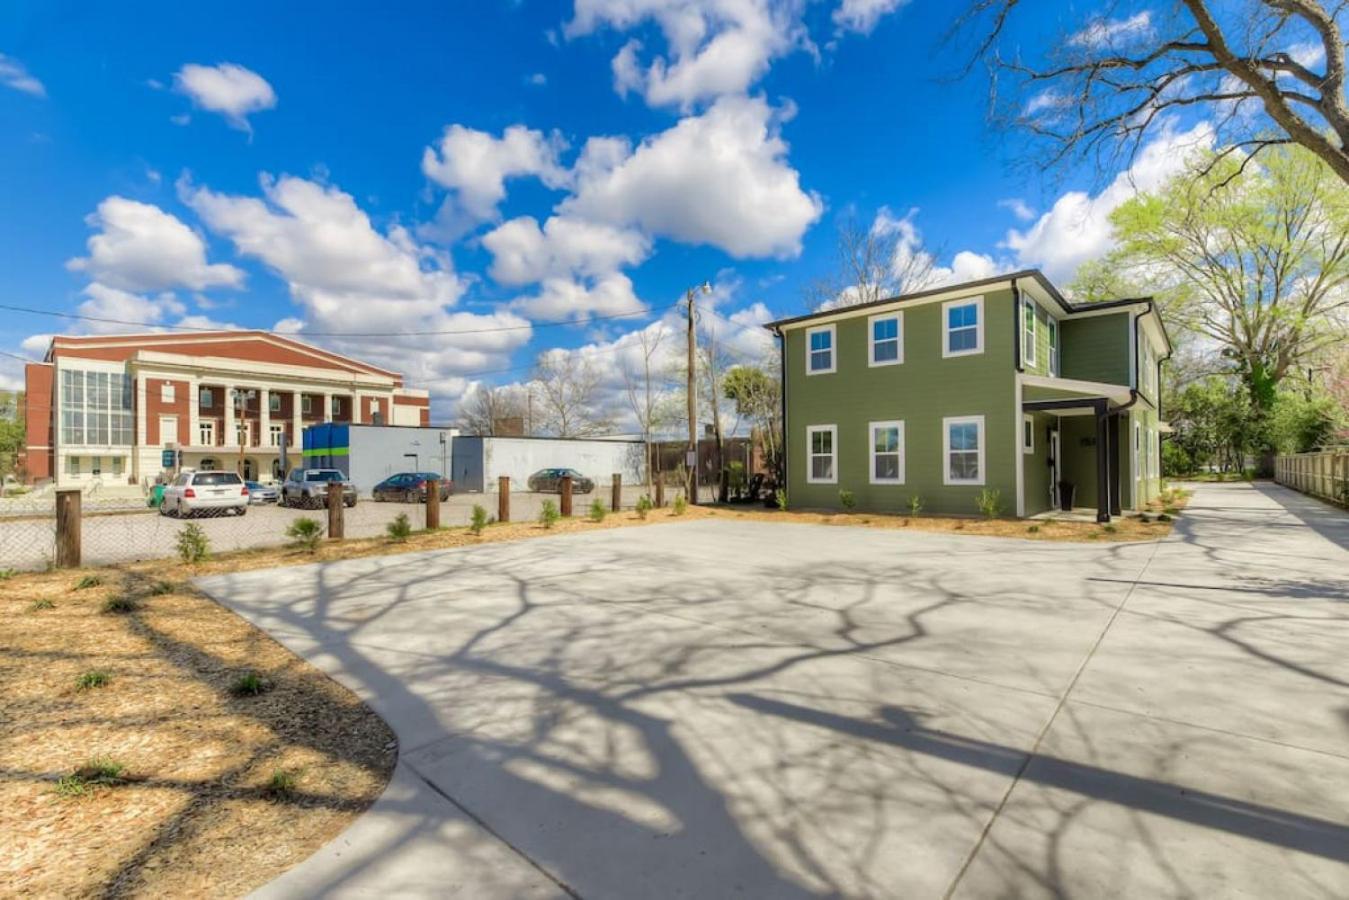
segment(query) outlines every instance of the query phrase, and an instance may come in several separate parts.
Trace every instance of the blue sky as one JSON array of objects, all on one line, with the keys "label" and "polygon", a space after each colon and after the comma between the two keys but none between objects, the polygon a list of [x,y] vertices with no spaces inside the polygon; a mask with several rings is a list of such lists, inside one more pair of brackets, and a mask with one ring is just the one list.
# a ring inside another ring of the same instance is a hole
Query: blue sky
[{"label": "blue sky", "polygon": [[[951,5],[889,0],[587,0],[373,5],[233,4],[139,4],[133,14],[104,5],[50,1],[6,3],[0,24],[0,303],[176,327],[221,324],[284,330],[406,372],[410,383],[431,389],[441,418],[470,384],[518,382],[538,353],[553,347],[588,355],[612,377],[636,333],[668,321],[684,287],[714,281],[707,324],[743,359],[763,350],[758,322],[805,310],[801,286],[829,270],[838,214],[903,223],[911,251],[941,247],[936,263],[948,281],[1037,264],[1059,279],[1110,245],[1103,215],[1135,189],[1113,173],[1076,173],[1047,183],[986,125],[983,78],[948,81],[960,59],[942,43]],[[111,324],[0,311],[0,350],[36,358],[51,331],[131,330]],[[1011,42],[1063,31],[1071,23],[1025,15]],[[1144,183],[1167,170],[1166,136],[1134,167]],[[16,386],[22,363],[0,356],[0,386]]]}]

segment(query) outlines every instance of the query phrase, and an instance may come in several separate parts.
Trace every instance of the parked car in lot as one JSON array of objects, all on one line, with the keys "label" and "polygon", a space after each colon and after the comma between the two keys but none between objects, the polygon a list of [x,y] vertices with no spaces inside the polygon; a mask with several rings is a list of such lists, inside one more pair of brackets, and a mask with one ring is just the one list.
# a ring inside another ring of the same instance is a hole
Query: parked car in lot
[{"label": "parked car in lot", "polygon": [[561,479],[565,476],[571,476],[573,493],[587,494],[593,491],[595,487],[594,482],[577,471],[569,468],[550,468],[540,470],[529,477],[527,484],[530,491],[537,492],[550,492],[557,493],[561,491]]},{"label": "parked car in lot", "polygon": [[441,500],[446,500],[453,493],[453,483],[442,478],[440,474],[432,472],[406,472],[393,475],[374,486],[371,496],[375,501],[425,502],[427,495],[428,482],[434,480],[439,483],[439,495]]},{"label": "parked car in lot", "polygon": [[337,483],[342,484],[343,502],[346,507],[355,507],[357,500],[357,488],[339,469],[317,468],[315,469],[295,469],[290,472],[281,488],[279,502],[280,506],[319,508],[327,504],[328,484]]},{"label": "parked car in lot", "polygon": [[181,517],[205,513],[245,515],[250,499],[250,491],[240,476],[232,472],[212,471],[183,472],[165,487],[159,509],[161,515]]},{"label": "parked car in lot", "polygon": [[250,504],[275,503],[279,501],[280,491],[275,485],[268,485],[248,480],[245,484],[248,489]]}]

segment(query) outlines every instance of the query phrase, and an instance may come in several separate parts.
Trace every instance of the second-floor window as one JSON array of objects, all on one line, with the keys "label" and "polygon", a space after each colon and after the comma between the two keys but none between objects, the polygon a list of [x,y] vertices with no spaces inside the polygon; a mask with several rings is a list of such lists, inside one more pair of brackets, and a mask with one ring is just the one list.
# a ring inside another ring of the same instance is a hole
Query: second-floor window
[{"label": "second-floor window", "polygon": [[1048,363],[1050,376],[1056,376],[1060,374],[1059,359],[1059,335],[1058,322],[1051,316],[1047,321],[1049,344],[1049,356]]},{"label": "second-floor window", "polygon": [[269,411],[274,413],[281,411],[281,396],[277,393],[273,392],[269,394]]},{"label": "second-floor window", "polygon": [[949,301],[943,305],[944,324],[944,334],[943,357],[949,357],[982,353],[983,347],[982,297],[963,300]]},{"label": "second-floor window", "polygon": [[175,387],[172,383],[164,382],[161,387],[161,402],[166,403],[174,403],[176,394]]},{"label": "second-floor window", "polygon": [[312,414],[312,397],[307,395],[302,395],[301,400],[301,408],[303,414]]},{"label": "second-floor window", "polygon": [[834,324],[830,324],[807,330],[807,374],[818,374],[831,373],[836,370],[835,359],[835,328]]},{"label": "second-floor window", "polygon": [[878,366],[898,364],[903,361],[902,342],[902,314],[897,313],[872,317],[868,320],[869,330],[869,365]]},{"label": "second-floor window", "polygon": [[211,388],[201,388],[199,391],[199,408],[210,408],[213,404],[213,393]]},{"label": "second-floor window", "polygon": [[1034,367],[1037,363],[1037,309],[1035,303],[1027,297],[1024,304],[1023,311],[1023,362],[1025,367]]}]

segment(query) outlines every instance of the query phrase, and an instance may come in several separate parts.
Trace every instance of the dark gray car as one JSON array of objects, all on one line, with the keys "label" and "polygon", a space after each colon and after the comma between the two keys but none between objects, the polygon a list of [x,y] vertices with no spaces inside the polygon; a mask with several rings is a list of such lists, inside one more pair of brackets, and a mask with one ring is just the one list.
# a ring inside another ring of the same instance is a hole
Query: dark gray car
[{"label": "dark gray car", "polygon": [[529,491],[559,493],[561,489],[561,478],[569,475],[572,479],[572,487],[573,493],[585,494],[593,492],[595,485],[593,480],[584,476],[576,470],[568,468],[551,468],[540,470],[529,477],[527,484]]},{"label": "dark gray car", "polygon": [[357,500],[357,490],[355,485],[349,481],[344,473],[337,469],[319,468],[317,469],[296,469],[291,471],[281,488],[280,505],[297,507],[320,508],[327,504],[328,484],[337,483],[342,485],[344,506],[355,507]]}]

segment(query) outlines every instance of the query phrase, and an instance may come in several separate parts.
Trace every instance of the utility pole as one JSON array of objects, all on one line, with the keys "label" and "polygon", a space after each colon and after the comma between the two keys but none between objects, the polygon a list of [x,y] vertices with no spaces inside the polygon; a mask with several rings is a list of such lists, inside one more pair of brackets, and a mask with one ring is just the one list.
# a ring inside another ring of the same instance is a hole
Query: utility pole
[{"label": "utility pole", "polygon": [[698,455],[696,377],[696,291],[701,290],[705,295],[711,292],[710,283],[705,282],[698,288],[691,288],[686,292],[687,308],[687,377],[686,388],[687,392],[689,445],[686,460],[689,470],[688,503],[698,504]]}]

